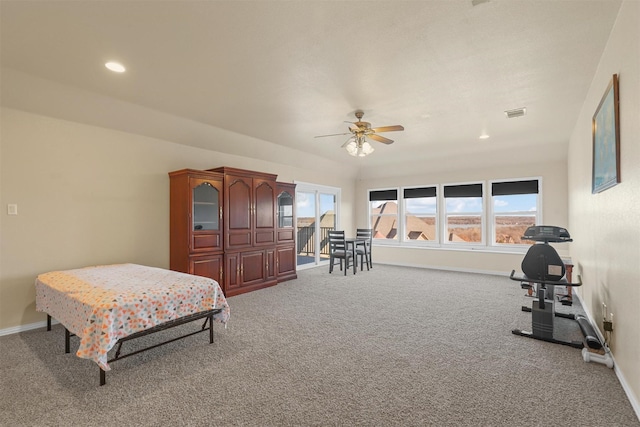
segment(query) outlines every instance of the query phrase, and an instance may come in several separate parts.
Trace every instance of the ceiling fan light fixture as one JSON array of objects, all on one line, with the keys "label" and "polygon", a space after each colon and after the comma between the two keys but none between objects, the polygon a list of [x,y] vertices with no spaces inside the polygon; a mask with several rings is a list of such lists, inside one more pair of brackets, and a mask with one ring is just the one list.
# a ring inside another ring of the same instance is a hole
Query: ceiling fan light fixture
[{"label": "ceiling fan light fixture", "polygon": [[369,142],[365,141],[360,141],[352,140],[344,147],[350,155],[356,157],[364,157],[372,153],[374,149]]},{"label": "ceiling fan light fixture", "polygon": [[373,153],[374,149],[367,141],[364,141],[358,150],[358,155],[359,157],[363,157],[372,153]]}]

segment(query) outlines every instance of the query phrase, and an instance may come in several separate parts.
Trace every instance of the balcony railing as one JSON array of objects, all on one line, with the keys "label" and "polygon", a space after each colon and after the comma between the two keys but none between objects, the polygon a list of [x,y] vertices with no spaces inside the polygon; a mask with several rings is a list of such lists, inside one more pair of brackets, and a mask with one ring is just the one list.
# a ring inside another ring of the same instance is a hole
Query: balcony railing
[{"label": "balcony railing", "polygon": [[[316,239],[315,226],[297,227],[297,251],[298,255],[307,255],[305,256],[313,255],[315,252]],[[334,227],[320,227],[320,254],[329,256],[328,232],[335,229]]]}]

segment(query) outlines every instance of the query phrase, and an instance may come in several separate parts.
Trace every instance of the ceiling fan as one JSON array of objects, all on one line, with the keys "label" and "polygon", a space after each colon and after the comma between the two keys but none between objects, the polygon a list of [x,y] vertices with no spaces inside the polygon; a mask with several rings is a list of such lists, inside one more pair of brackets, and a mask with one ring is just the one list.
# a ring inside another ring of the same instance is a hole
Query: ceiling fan
[{"label": "ceiling fan", "polygon": [[372,128],[370,123],[361,120],[364,114],[363,110],[356,110],[355,115],[358,121],[345,123],[351,123],[348,133],[342,133],[316,136],[315,138],[345,135],[351,135],[349,139],[341,146],[346,149],[353,156],[363,157],[373,152],[374,148],[368,143],[367,138],[386,144],[391,144],[395,141],[377,134],[382,132],[399,131],[405,130],[402,125],[385,126]]}]

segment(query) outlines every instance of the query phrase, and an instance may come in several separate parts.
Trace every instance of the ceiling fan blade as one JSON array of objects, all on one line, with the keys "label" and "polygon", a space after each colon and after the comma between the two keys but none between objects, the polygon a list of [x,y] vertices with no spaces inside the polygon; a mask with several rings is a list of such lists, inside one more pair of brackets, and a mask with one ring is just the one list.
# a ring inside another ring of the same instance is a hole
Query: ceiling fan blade
[{"label": "ceiling fan blade", "polygon": [[386,144],[390,144],[394,142],[393,140],[392,140],[376,134],[371,134],[367,136],[367,137],[382,143]]},{"label": "ceiling fan blade", "polygon": [[347,132],[349,133],[344,133],[332,134],[324,135],[314,136],[314,138],[329,137],[333,136],[350,135],[351,133]]},{"label": "ceiling fan blade", "polygon": [[404,127],[400,125],[395,125],[393,126],[387,126],[379,127],[371,129],[373,131],[377,133],[381,132],[398,131],[403,131]]}]

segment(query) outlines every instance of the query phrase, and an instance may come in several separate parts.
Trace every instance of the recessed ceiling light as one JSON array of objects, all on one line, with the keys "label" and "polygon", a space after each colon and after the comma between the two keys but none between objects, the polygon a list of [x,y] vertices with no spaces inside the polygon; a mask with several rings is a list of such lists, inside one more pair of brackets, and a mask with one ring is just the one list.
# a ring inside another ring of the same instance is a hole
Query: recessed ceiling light
[{"label": "recessed ceiling light", "polygon": [[482,140],[490,138],[489,137],[489,135],[485,133],[484,133],[480,135],[479,138],[480,139]]},{"label": "recessed ceiling light", "polygon": [[122,73],[126,71],[125,67],[121,64],[120,63],[111,61],[112,62],[109,62],[105,63],[105,67],[112,71],[120,73]]}]

